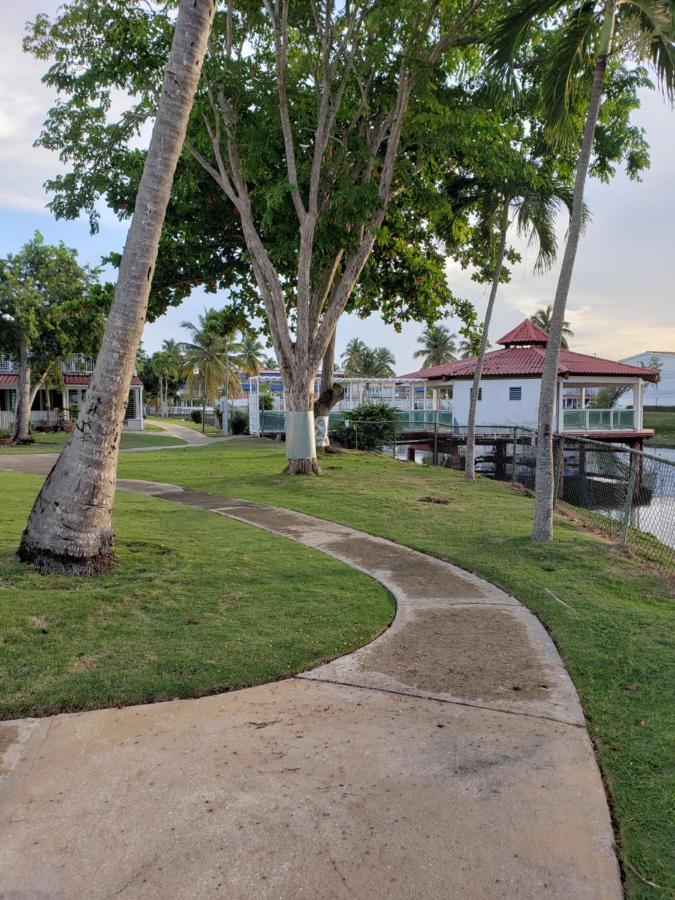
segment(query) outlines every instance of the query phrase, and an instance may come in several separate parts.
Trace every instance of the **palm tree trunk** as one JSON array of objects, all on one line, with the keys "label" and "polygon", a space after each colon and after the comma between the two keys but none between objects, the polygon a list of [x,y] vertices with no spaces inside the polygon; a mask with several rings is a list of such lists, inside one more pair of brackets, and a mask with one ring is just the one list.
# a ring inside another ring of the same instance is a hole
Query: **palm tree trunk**
[{"label": "palm tree trunk", "polygon": [[608,57],[611,46],[614,24],[614,0],[608,0],[600,42],[575,178],[572,211],[566,244],[554,301],[548,342],[544,361],[539,401],[536,458],[535,508],[532,537],[534,542],[551,542],[553,527],[554,480],[553,439],[559,357],[567,301],[583,220],[584,189],[590,162],[593,142],[602,96]]},{"label": "palm tree trunk", "polygon": [[24,338],[19,338],[19,366],[17,392],[17,399],[14,424],[11,443],[15,444],[27,442],[30,438],[30,426],[31,394],[30,388],[31,378],[31,370],[27,344]]},{"label": "palm tree trunk", "polygon": [[503,266],[508,226],[509,203],[506,199],[501,224],[500,241],[495,262],[495,267],[489,299],[484,320],[479,351],[476,363],[476,367],[469,402],[469,411],[467,433],[465,465],[465,481],[475,481],[475,447],[477,406],[485,356],[488,343],[488,333]]},{"label": "palm tree trunk", "polygon": [[155,124],[136,199],[134,214],[122,257],[116,290],[96,366],[75,429],[35,502],[18,552],[22,560],[36,563],[42,571],[61,571],[95,575],[114,563],[112,514],[120,439],[131,380],[146,314],[159,241],[176,167],[181,152],[206,50],[215,8],[215,0],[181,0]]}]

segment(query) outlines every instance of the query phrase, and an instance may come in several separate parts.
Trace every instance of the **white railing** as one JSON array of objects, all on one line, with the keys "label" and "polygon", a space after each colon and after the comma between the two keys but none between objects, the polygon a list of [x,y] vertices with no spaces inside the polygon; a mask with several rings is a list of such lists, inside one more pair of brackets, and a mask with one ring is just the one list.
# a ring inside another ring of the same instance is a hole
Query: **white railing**
[{"label": "white railing", "polygon": [[636,417],[633,409],[601,409],[587,408],[589,409],[563,410],[563,425],[564,431],[602,431],[606,430],[613,431],[630,430],[635,428]]},{"label": "white railing", "polygon": [[[30,411],[30,420],[33,425],[57,425],[69,419],[69,415],[67,411],[59,410],[53,410],[49,411]],[[0,411],[0,428],[4,429],[8,429],[13,426],[15,418],[15,411]]]}]

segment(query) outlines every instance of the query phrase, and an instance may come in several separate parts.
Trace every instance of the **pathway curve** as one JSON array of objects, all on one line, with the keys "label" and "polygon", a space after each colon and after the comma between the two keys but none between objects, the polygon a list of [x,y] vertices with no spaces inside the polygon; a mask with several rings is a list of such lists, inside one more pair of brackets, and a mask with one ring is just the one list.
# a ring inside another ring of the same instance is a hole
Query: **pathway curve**
[{"label": "pathway curve", "polygon": [[197,507],[280,534],[340,559],[382,581],[399,604],[393,626],[373,643],[348,656],[285,681],[211,697],[0,724],[0,749],[5,748],[5,774],[0,783],[0,882],[7,897],[103,900],[107,898],[236,898],[241,900],[467,898],[591,900],[622,897],[605,794],[574,688],[544,627],[518,601],[481,579],[451,565],[381,539],[313,517],[261,504],[146,482],[119,481],[122,488]]},{"label": "pathway curve", "polygon": [[160,428],[168,434],[174,437],[182,439],[190,446],[200,446],[226,440],[226,436],[212,436],[204,434],[188,427],[177,424],[158,423],[153,420],[153,424]]}]

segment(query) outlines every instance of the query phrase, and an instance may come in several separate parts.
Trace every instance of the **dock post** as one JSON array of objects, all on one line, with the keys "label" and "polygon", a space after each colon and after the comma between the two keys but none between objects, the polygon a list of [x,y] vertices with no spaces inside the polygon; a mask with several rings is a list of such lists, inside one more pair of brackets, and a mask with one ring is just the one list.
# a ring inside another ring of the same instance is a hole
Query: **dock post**
[{"label": "dock post", "polygon": [[633,497],[638,469],[639,458],[637,453],[630,451],[630,459],[627,488],[619,540],[619,545],[626,548],[628,540],[628,532],[630,525],[633,502]]}]

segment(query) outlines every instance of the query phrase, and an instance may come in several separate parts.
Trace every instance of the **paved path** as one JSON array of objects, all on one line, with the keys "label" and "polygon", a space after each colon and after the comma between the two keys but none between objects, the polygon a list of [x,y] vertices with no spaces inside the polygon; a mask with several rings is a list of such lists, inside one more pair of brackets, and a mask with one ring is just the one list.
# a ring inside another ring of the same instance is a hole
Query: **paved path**
[{"label": "paved path", "polygon": [[606,799],[576,694],[554,647],[540,623],[514,599],[474,575],[399,545],[312,517],[259,504],[152,483],[121,481],[119,487],[194,506],[286,536],[351,564],[386,584],[398,601],[394,625],[373,643],[349,656],[282,682],[211,697],[0,724],[5,770],[0,786],[0,897],[102,900],[106,898],[240,898],[406,900],[413,898],[598,900],[622,896]]},{"label": "paved path", "polygon": [[168,434],[186,441],[187,444],[193,446],[200,446],[226,440],[225,436],[220,436],[216,437],[203,434],[200,432],[182,425],[161,423],[153,421],[152,424],[163,430]]}]

